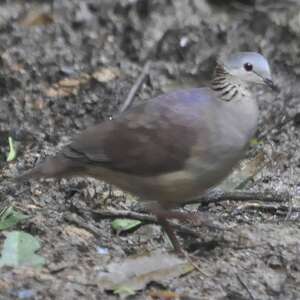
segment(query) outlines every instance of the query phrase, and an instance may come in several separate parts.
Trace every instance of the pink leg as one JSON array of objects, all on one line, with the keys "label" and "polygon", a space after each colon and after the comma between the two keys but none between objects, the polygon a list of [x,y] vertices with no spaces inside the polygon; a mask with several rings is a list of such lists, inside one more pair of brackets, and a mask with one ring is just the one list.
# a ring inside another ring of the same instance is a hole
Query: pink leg
[{"label": "pink leg", "polygon": [[157,218],[158,223],[160,224],[167,234],[173,246],[176,253],[180,255],[185,254],[177,238],[173,229],[168,220],[169,219],[176,219],[180,221],[187,222],[191,223],[195,225],[204,225],[211,228],[216,229],[221,229],[223,228],[215,224],[204,215],[198,212],[184,212],[168,210],[157,208],[151,207],[151,211]]},{"label": "pink leg", "polygon": [[181,256],[184,255],[184,252],[178,240],[172,227],[168,221],[167,218],[157,215],[156,215],[158,223],[160,224],[168,236],[173,246],[176,253]]},{"label": "pink leg", "polygon": [[173,229],[168,220],[169,219],[176,219],[186,221],[188,218],[186,214],[178,211],[174,211],[161,209],[157,208],[152,208],[151,211],[156,217],[158,222],[162,227],[168,236],[173,246],[175,251],[178,255],[183,256],[184,252],[179,242]]}]

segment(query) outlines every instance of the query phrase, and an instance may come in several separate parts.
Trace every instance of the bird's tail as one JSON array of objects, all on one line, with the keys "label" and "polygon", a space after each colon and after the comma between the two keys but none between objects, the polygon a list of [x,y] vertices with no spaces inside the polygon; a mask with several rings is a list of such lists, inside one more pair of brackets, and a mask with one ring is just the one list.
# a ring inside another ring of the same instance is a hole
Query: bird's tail
[{"label": "bird's tail", "polygon": [[54,178],[52,177],[59,178],[64,177],[71,173],[75,173],[74,166],[70,160],[60,155],[56,155],[58,156],[48,158],[43,162],[39,163],[37,166],[30,170],[16,177],[16,181],[20,182],[32,179],[45,178]]}]

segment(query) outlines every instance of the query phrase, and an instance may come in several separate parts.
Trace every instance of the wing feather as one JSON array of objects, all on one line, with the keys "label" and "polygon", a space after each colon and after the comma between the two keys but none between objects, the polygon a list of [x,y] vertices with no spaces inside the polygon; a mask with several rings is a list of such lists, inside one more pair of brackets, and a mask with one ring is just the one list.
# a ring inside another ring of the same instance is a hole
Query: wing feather
[{"label": "wing feather", "polygon": [[61,152],[64,156],[81,163],[93,166],[99,165],[106,168],[134,175],[147,176],[162,174],[182,169],[186,161],[189,157],[191,150],[205,124],[201,119],[201,112],[205,105],[209,103],[208,98],[208,94],[203,93],[202,89],[194,89],[187,91],[180,91],[163,95],[153,99],[142,105],[139,105],[115,120],[107,121],[88,129],[81,134],[68,146]]}]

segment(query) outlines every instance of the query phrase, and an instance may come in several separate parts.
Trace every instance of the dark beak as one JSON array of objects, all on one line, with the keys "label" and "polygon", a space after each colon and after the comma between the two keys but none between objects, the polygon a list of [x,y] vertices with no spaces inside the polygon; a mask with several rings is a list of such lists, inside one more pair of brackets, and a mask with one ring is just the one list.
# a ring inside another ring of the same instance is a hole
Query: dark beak
[{"label": "dark beak", "polygon": [[274,84],[274,82],[270,79],[264,79],[264,83],[268,86],[274,91],[276,92],[280,92],[280,88]]}]

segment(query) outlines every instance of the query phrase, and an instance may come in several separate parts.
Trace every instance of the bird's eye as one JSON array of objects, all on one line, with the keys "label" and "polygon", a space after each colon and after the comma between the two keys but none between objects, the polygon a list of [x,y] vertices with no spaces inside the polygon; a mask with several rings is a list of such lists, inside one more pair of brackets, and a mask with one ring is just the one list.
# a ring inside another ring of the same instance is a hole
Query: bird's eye
[{"label": "bird's eye", "polygon": [[253,65],[249,63],[245,63],[244,65],[244,69],[249,72],[250,71],[254,70],[253,69]]}]

